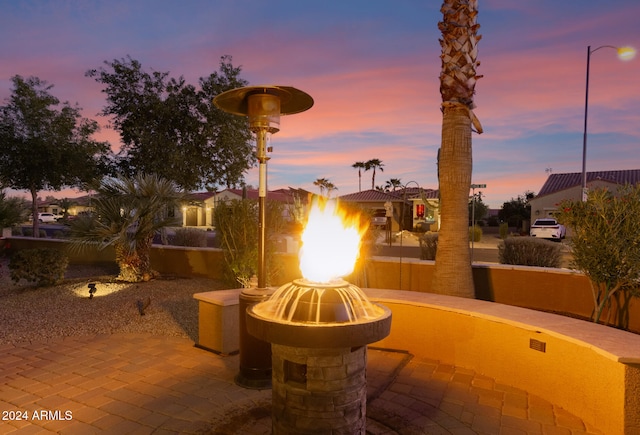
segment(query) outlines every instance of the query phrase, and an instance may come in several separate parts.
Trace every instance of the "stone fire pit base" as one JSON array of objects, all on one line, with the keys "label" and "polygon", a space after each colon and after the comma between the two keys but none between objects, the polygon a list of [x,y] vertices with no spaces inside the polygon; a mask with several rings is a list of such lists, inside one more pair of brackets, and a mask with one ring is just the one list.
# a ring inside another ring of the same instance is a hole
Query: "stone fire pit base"
[{"label": "stone fire pit base", "polygon": [[272,344],[272,374],[273,378],[272,403],[273,434],[318,434],[322,433],[341,434],[366,434],[366,345],[352,348],[303,348]]}]

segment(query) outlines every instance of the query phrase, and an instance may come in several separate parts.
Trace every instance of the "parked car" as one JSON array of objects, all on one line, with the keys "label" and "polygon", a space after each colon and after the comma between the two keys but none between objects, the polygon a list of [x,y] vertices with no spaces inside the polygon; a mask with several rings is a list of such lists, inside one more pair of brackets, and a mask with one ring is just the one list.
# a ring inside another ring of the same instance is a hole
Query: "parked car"
[{"label": "parked car", "polygon": [[371,225],[386,225],[387,223],[386,211],[383,209],[377,209],[379,210],[375,210],[371,219]]},{"label": "parked car", "polygon": [[[51,213],[38,213],[38,221],[42,223],[49,223],[56,222],[56,220],[57,220],[55,215]],[[29,220],[32,220],[31,216]]]},{"label": "parked car", "polygon": [[566,238],[566,229],[564,225],[558,223],[556,219],[552,218],[543,218],[539,219],[536,219],[530,229],[530,236],[543,239],[560,240]]}]

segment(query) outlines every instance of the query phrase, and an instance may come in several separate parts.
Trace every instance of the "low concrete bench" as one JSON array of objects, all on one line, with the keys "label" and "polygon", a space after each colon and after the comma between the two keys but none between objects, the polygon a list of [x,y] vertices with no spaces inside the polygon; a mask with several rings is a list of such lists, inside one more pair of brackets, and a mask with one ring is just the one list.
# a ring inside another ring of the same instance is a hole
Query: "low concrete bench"
[{"label": "low concrete bench", "polygon": [[194,298],[198,301],[198,308],[199,312],[198,323],[199,329],[197,347],[224,355],[235,354],[239,349],[239,295],[243,289],[232,289],[228,290],[222,290],[199,293],[194,294]]}]

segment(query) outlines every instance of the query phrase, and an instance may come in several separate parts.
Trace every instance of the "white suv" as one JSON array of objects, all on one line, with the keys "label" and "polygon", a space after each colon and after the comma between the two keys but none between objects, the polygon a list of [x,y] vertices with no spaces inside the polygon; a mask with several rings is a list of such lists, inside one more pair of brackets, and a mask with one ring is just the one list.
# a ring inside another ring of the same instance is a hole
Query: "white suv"
[{"label": "white suv", "polygon": [[543,218],[539,219],[536,219],[534,223],[530,229],[530,236],[545,239],[560,240],[566,238],[566,229],[564,225],[558,223],[556,219],[552,218]]},{"label": "white suv", "polygon": [[56,222],[56,220],[57,220],[55,215],[51,213],[38,213],[38,218],[39,222],[43,223],[47,223]]}]

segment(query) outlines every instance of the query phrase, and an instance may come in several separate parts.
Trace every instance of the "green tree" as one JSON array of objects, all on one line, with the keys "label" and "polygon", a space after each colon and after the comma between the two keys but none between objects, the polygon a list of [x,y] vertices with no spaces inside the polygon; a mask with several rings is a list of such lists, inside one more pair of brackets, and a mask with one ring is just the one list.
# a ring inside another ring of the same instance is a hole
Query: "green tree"
[{"label": "green tree", "polygon": [[372,178],[371,189],[373,190],[375,185],[375,181],[376,171],[378,168],[382,173],[383,171],[383,167],[384,165],[381,160],[376,158],[377,159],[371,159],[364,163],[364,167],[365,171],[373,170],[372,174]]},{"label": "green tree", "polygon": [[476,221],[481,220],[487,215],[489,207],[482,200],[483,192],[479,192],[475,194],[475,202],[472,196],[469,200],[468,206],[469,214],[469,224],[474,226],[475,222],[471,222],[472,216]]},{"label": "green tree", "polygon": [[58,201],[59,206],[62,208],[63,212],[63,218],[67,218],[69,215],[69,210],[74,203],[74,201],[70,199],[66,198],[63,198]]},{"label": "green tree", "polygon": [[[611,308],[611,300],[619,295],[627,302],[617,306],[626,306],[630,298],[640,296],[640,215],[640,185],[631,186],[627,185],[619,189],[616,195],[605,189],[590,190],[586,202],[563,200],[559,206],[559,211],[556,216],[559,222],[567,226],[571,231],[569,242],[572,248],[572,266],[585,274],[590,280],[594,306],[592,317],[593,322],[599,322],[606,307]],[[610,312],[610,315],[622,314]]]},{"label": "green tree", "polygon": [[183,77],[171,78],[168,72],[146,72],[140,62],[129,57],[105,63],[106,67],[87,71],[86,76],[93,78],[104,86],[103,92],[107,95],[107,103],[100,114],[111,117],[113,127],[120,133],[122,145],[118,158],[119,171],[130,176],[137,173],[154,173],[175,183],[187,191],[203,187],[212,189],[218,186],[232,187],[242,183],[245,171],[256,162],[252,152],[251,134],[245,118],[226,113],[216,108],[212,101],[215,96],[230,89],[244,86],[248,83],[239,77],[241,69],[232,65],[230,56],[223,56],[220,63],[220,71],[199,79],[200,90],[187,83]]},{"label": "green tree", "polygon": [[503,222],[506,222],[509,226],[521,229],[523,225],[523,222],[530,219],[531,207],[529,201],[535,197],[534,193],[528,191],[523,194],[525,195],[520,195],[516,198],[513,198],[509,201],[504,203],[498,214],[499,219]]},{"label": "green tree", "polygon": [[97,244],[100,249],[110,246],[114,247],[120,272],[117,279],[128,282],[148,281],[157,275],[150,264],[150,251],[154,236],[166,227],[179,224],[173,212],[186,200],[184,194],[179,191],[174,183],[154,175],[138,175],[134,177],[105,178],[96,189],[96,194],[92,201],[94,213],[87,217],[80,218],[74,221],[71,228],[71,235],[74,246],[79,248],[87,244]]},{"label": "green tree", "polygon": [[365,169],[365,163],[360,161],[353,163],[352,167],[358,169],[359,185],[359,192],[361,192],[361,183],[362,169]]},{"label": "green tree", "polygon": [[443,21],[438,24],[441,32],[441,62],[440,89],[442,100],[442,138],[438,166],[441,222],[439,233],[434,276],[433,292],[471,298],[475,297],[469,246],[468,213],[468,196],[471,182],[472,168],[472,124],[478,133],[483,132],[473,113],[475,86],[477,80],[476,67],[480,64],[477,60],[477,44],[481,37],[477,33],[480,25],[476,23],[477,9],[477,2],[466,0],[445,0],[442,5]]},{"label": "green tree", "polygon": [[25,221],[27,207],[25,204],[23,199],[15,197],[11,197],[7,198],[4,191],[0,191],[0,228],[8,228]]},{"label": "green tree", "polygon": [[105,173],[109,164],[109,143],[92,140],[91,136],[99,130],[97,122],[81,117],[80,113],[81,109],[66,102],[60,106],[60,101],[49,92],[54,87],[36,77],[24,78],[16,74],[12,79],[14,88],[6,106],[0,107],[0,179],[5,186],[18,190],[28,190],[32,199],[31,212],[33,216],[33,233],[36,238],[39,234],[39,222],[37,218],[37,193],[43,190],[59,190],[64,187],[81,186]]},{"label": "green tree", "polygon": [[[242,199],[244,200],[221,201],[216,207],[214,215],[215,226],[219,234],[221,247],[223,251],[225,260],[225,279],[230,287],[239,283],[245,288],[249,288],[251,279],[257,273],[258,263],[258,202],[254,200]],[[279,202],[267,200],[266,205],[267,222],[269,222],[266,235],[265,256],[267,267],[267,281],[271,282],[280,270],[275,260],[275,251],[273,238],[283,230],[284,224],[283,216],[284,206]]]}]

